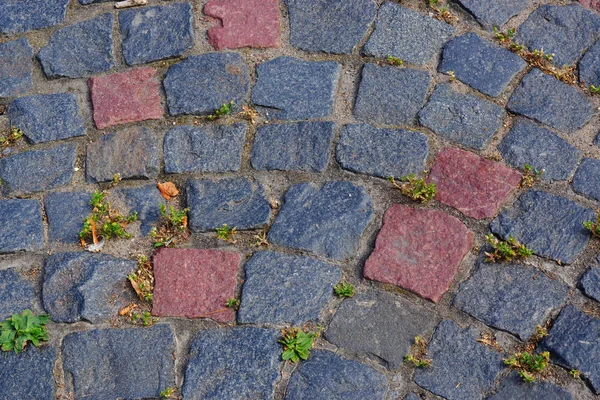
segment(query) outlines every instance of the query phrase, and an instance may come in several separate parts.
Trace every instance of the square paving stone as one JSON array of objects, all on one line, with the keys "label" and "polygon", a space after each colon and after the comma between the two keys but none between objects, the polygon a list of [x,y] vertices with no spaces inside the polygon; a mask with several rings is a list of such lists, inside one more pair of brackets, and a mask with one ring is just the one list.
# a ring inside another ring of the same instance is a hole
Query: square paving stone
[{"label": "square paving stone", "polygon": [[551,131],[529,120],[523,119],[517,119],[509,132],[498,146],[498,150],[507,164],[515,168],[523,168],[527,164],[538,170],[545,170],[540,179],[551,181],[567,180],[572,174],[583,155],[579,150]]},{"label": "square paving stone", "polygon": [[299,364],[298,368],[294,370],[289,382],[286,392],[286,400],[324,399],[333,400],[379,400],[384,398],[388,385],[387,379],[384,375],[369,367],[356,361],[345,359],[330,351],[317,350],[312,352],[309,359]]},{"label": "square paving stone", "polygon": [[453,71],[456,78],[464,83],[485,94],[494,97],[498,97],[514,77],[528,65],[523,59],[506,49],[481,38],[473,32],[469,32],[448,42],[444,48],[442,59],[439,70],[446,73]]},{"label": "square paving stone", "polygon": [[188,57],[183,61],[173,65],[169,68],[163,81],[170,115],[176,116],[185,114],[198,115],[210,115],[224,104],[234,101],[233,112],[238,111],[248,95],[250,80],[248,67],[240,55],[232,52],[215,53],[217,52]]},{"label": "square paving stone", "polygon": [[260,228],[269,222],[271,214],[270,206],[265,196],[263,187],[257,182],[241,178],[231,178],[219,180],[199,180],[190,182],[187,191],[187,205],[189,209],[190,228],[196,232],[202,232],[219,228],[226,224],[230,227],[240,230]]},{"label": "square paving stone", "polygon": [[500,128],[506,115],[504,109],[494,103],[473,95],[459,93],[452,90],[449,84],[438,84],[425,107],[419,113],[419,120],[420,124],[430,129],[438,135],[452,142],[477,150],[484,150],[489,144],[492,137]]},{"label": "square paving stone", "polygon": [[595,159],[585,158],[580,165],[575,174],[572,182],[574,191],[596,200],[600,201],[600,161]]},{"label": "square paving stone", "polygon": [[335,124],[331,122],[297,122],[299,123],[271,124],[260,126],[255,135],[251,156],[251,163],[253,168],[259,170],[297,170],[311,172],[324,172],[329,160],[329,154],[334,135]]},{"label": "square paving stone", "polygon": [[490,264],[480,260],[477,270],[472,274],[471,278],[461,285],[458,293],[453,302],[454,306],[482,321],[487,325],[516,334],[525,342],[536,332],[536,326],[544,326],[553,311],[563,305],[567,298],[570,288],[558,280],[551,279],[537,269],[531,268],[516,264]]},{"label": "square paving stone", "polygon": [[397,204],[388,208],[383,219],[383,226],[377,237],[375,248],[365,263],[364,276],[368,279],[396,285],[413,292],[436,303],[440,300],[454,279],[460,263],[473,245],[473,233],[458,219],[438,210],[415,208]]},{"label": "square paving stone", "polygon": [[596,261],[596,266],[589,269],[584,273],[579,282],[579,285],[583,291],[585,295],[599,302],[600,302],[600,269],[598,266],[598,261]]},{"label": "square paving stone", "polygon": [[445,23],[395,3],[385,2],[379,9],[375,29],[364,48],[365,55],[383,58],[390,56],[397,57],[408,63],[421,65],[427,63],[440,52],[444,44],[455,32],[455,28]]},{"label": "square paving stone", "polygon": [[458,0],[459,4],[463,6],[486,30],[491,30],[495,27],[501,28],[508,20],[524,11],[530,5],[530,0]]},{"label": "square paving stone", "polygon": [[306,51],[319,52],[319,51],[337,54],[350,54],[363,38],[368,28],[375,18],[377,11],[377,5],[374,0],[285,0],[290,17],[290,41],[293,46]]},{"label": "square paving stone", "polygon": [[34,144],[86,135],[86,133],[75,94],[69,93],[33,95],[16,99],[8,106],[8,115],[12,125],[21,129],[28,140]]},{"label": "square paving stone", "polygon": [[509,111],[531,118],[564,132],[573,132],[583,127],[596,113],[596,109],[588,97],[575,87],[566,84],[549,75],[545,74],[538,69],[534,69],[526,75],[513,93],[506,106]]},{"label": "square paving stone", "polygon": [[553,54],[553,63],[559,66],[575,64],[586,50],[600,37],[600,16],[576,3],[564,6],[550,5],[542,5],[533,12],[524,23],[519,26],[514,41],[524,45],[531,51],[543,49],[546,54]]},{"label": "square paving stone", "polygon": [[[578,69],[579,71],[579,81],[587,87],[591,85],[598,86],[600,85],[600,42],[596,42],[585,54],[579,63]],[[599,10],[600,8],[600,2],[599,4]]]},{"label": "square paving stone", "polygon": [[0,398],[8,400],[13,399],[42,400],[55,399],[56,393],[55,380],[53,374],[54,364],[57,357],[57,351],[54,347],[44,346],[39,349],[29,345],[26,351],[24,351],[17,355],[13,352],[0,352],[0,392]]},{"label": "square paving stone", "polygon": [[285,202],[270,230],[268,237],[270,242],[279,245],[307,250],[319,255],[335,259],[342,260],[352,257],[356,254],[361,237],[365,229],[371,220],[373,212],[372,200],[366,190],[349,182],[336,181],[325,183],[320,189],[311,183],[305,183],[292,186],[285,195]]},{"label": "square paving stone", "polygon": [[12,156],[0,159],[0,176],[3,182],[0,188],[4,194],[13,196],[53,189],[70,184],[72,179],[77,155],[77,146],[73,144],[63,144],[44,150],[38,150],[28,151]]},{"label": "square paving stone", "polygon": [[98,140],[87,145],[86,168],[86,177],[89,182],[103,182],[112,181],[115,174],[119,173],[122,179],[154,179],[158,174],[160,169],[159,150],[155,134],[150,128],[134,127],[118,133],[104,135]]},{"label": "square paving stone", "polygon": [[242,258],[241,253],[216,250],[192,249],[176,249],[164,248],[154,254],[153,261],[155,282],[152,314],[161,317],[210,318],[223,323],[230,323],[234,321],[235,311],[231,308],[226,307],[227,300],[234,297],[237,283],[238,269]]},{"label": "square paving stone", "polygon": [[456,148],[444,148],[437,155],[428,180],[436,184],[437,193],[435,199],[457,209],[466,216],[477,219],[489,218],[495,216],[501,206],[517,188],[522,178],[520,173],[507,167],[503,164],[490,161],[473,153]]},{"label": "square paving stone", "polygon": [[382,129],[366,124],[344,125],[336,150],[336,157],[342,168],[357,172],[385,178],[406,176],[412,173],[418,175],[423,172],[429,149],[427,136],[420,132],[398,129]]},{"label": "square paving stone", "polygon": [[226,0],[209,0],[204,7],[204,12],[207,16],[221,20],[208,30],[208,39],[210,44],[218,50],[248,47],[258,48],[273,47],[280,47],[280,10],[277,0],[240,0],[233,2]]},{"label": "square paving stone", "polygon": [[79,239],[78,235],[82,228],[84,220],[89,217],[92,210],[90,203],[91,197],[91,193],[81,192],[58,192],[49,194],[44,197],[44,206],[49,226],[48,235],[50,240],[66,243],[79,243]]},{"label": "square paving stone", "polygon": [[370,63],[363,67],[362,76],[354,109],[354,116],[359,120],[364,122],[387,125],[415,125],[418,113],[425,103],[431,77],[427,71],[389,66],[378,66]]},{"label": "square paving stone", "polygon": [[434,327],[436,317],[431,311],[393,294],[377,290],[370,290],[366,293],[356,294],[353,298],[344,300],[338,309],[324,335],[327,340],[337,346],[352,352],[367,356],[383,362],[387,368],[394,370],[398,369],[402,366],[404,358],[409,352],[416,336],[421,336]]},{"label": "square paving stone", "polygon": [[147,7],[136,9],[125,10],[119,12],[119,22],[120,30],[123,40],[123,56],[128,65],[141,64],[181,55],[193,46],[194,39],[192,6],[188,3],[176,3],[166,6]]},{"label": "square paving stone", "polygon": [[571,370],[579,370],[582,376],[589,384],[595,394],[600,394],[600,365],[598,361],[600,357],[600,320],[584,313],[569,304],[559,315],[548,335],[541,344],[542,348],[550,351],[554,361]]},{"label": "square paving stone", "polygon": [[568,264],[572,263],[585,248],[591,236],[582,224],[586,221],[595,221],[596,217],[593,210],[586,208],[575,202],[563,197],[556,196],[540,190],[530,190],[519,197],[512,207],[501,212],[497,218],[492,221],[490,229],[504,240],[511,236],[533,250],[535,254]]},{"label": "square paving stone", "polygon": [[33,63],[32,59],[33,55],[33,49],[26,38],[20,39],[0,44],[0,97],[9,97],[21,94],[29,91],[32,87],[32,79],[31,72]]},{"label": "square paving stone", "polygon": [[427,357],[432,360],[432,365],[427,368],[415,369],[414,380],[416,384],[433,393],[449,400],[482,399],[484,394],[492,389],[497,378],[504,367],[501,354],[491,348],[475,341],[480,338],[480,333],[477,329],[470,327],[463,329],[451,320],[444,320],[438,326],[427,348]]},{"label": "square paving stone", "polygon": [[62,23],[66,15],[66,11],[69,0],[51,0],[37,1],[33,4],[28,1],[0,0],[0,9],[3,11],[0,14],[0,33],[5,34],[12,34],[24,32],[32,30],[45,28]]},{"label": "square paving stone", "polygon": [[106,13],[97,17],[66,27],[55,32],[51,37],[48,45],[42,48],[37,55],[45,74],[49,78],[58,78],[63,77],[76,78],[85,77],[111,69],[114,65],[113,48],[113,13]]},{"label": "square paving stone", "polygon": [[257,66],[257,81],[252,90],[252,101],[268,119],[299,120],[327,117],[333,113],[336,92],[341,70],[341,64],[334,62],[313,62],[285,56],[262,63]]},{"label": "square paving stone", "polygon": [[132,329],[98,329],[68,334],[63,340],[62,349],[63,367],[67,383],[67,389],[73,391],[77,399],[84,398],[92,400],[124,398],[129,399],[158,398],[161,391],[175,385],[174,359],[175,347],[175,337],[171,327],[167,325],[156,325],[151,327]]},{"label": "square paving stone", "polygon": [[256,399],[269,399],[274,398],[275,383],[280,379],[279,369],[281,364],[281,345],[276,342],[280,336],[278,331],[253,327],[236,328],[213,330],[206,330],[199,333],[191,346],[189,361],[186,370],[182,394],[186,400]]},{"label": "square paving stone", "polygon": [[[42,311],[39,286],[40,281],[39,277],[34,268],[27,270],[16,268],[0,269],[0,320],[4,321],[7,318],[16,313],[20,313],[26,309],[32,310],[36,314]],[[2,389],[0,387],[0,394]]]},{"label": "square paving stone", "polygon": [[487,398],[487,400],[548,400],[574,400],[573,396],[566,390],[556,385],[546,381],[537,381],[533,383],[524,382],[519,376],[517,372],[512,372],[509,376],[502,381],[499,388],[493,396]]},{"label": "square paving stone", "polygon": [[44,239],[41,209],[41,205],[37,200],[29,199],[18,199],[13,200],[0,200],[0,253],[5,253],[14,252],[22,250],[31,251],[38,250],[44,247]]},{"label": "square paving stone", "polygon": [[140,221],[140,230],[142,235],[148,235],[153,227],[157,225],[161,216],[160,211],[160,205],[167,205],[155,183],[144,186],[119,190],[118,193],[123,197],[125,204],[129,209],[130,213],[136,212],[138,216],[138,221]]},{"label": "square paving stone", "polygon": [[268,251],[263,251],[254,254],[245,266],[245,274],[246,278],[242,290],[241,305],[238,314],[238,323],[263,324],[263,323],[301,325],[309,321],[318,321],[321,311],[326,307],[333,297],[333,288],[341,278],[341,271],[335,266],[312,258],[286,255]]},{"label": "square paving stone", "polygon": [[243,122],[230,125],[180,126],[173,128],[167,132],[164,141],[165,173],[186,173],[238,171],[241,166],[241,158],[248,128]]},{"label": "square paving stone", "polygon": [[103,129],[114,125],[162,118],[163,110],[160,100],[160,83],[153,68],[137,68],[118,73],[90,78],[89,83],[93,108],[93,118],[98,129]]}]

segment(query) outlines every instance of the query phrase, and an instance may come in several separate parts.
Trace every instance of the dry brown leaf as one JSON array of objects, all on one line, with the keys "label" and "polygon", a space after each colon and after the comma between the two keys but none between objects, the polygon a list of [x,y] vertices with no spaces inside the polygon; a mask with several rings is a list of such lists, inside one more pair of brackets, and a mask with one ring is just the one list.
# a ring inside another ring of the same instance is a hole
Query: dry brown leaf
[{"label": "dry brown leaf", "polygon": [[171,199],[179,194],[179,192],[175,185],[171,182],[160,183],[160,181],[157,185],[157,186],[163,197],[167,200],[171,200]]},{"label": "dry brown leaf", "polygon": [[132,287],[140,299],[142,300],[144,299],[143,297],[144,295],[136,281],[130,278],[129,277],[129,282],[130,282]]},{"label": "dry brown leaf", "polygon": [[127,306],[122,309],[119,311],[119,315],[121,316],[129,314],[133,309],[137,308],[137,304],[134,304]]}]

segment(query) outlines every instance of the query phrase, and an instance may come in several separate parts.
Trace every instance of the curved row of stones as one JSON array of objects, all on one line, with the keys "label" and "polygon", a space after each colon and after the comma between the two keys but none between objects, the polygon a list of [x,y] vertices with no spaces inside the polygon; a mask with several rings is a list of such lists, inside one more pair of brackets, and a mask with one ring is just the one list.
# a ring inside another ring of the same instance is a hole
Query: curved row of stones
[{"label": "curved row of stones", "polygon": [[[600,161],[588,157],[567,139],[590,126],[598,105],[578,89],[528,66],[521,58],[491,42],[490,29],[526,17],[514,39],[531,50],[543,48],[560,65],[578,63],[581,84],[600,86],[600,16],[578,4],[533,6],[521,0],[459,0],[452,7],[478,34],[437,21],[414,2],[285,0],[285,4],[254,0],[168,3],[115,12],[93,0],[48,0],[41,4],[0,0],[0,100],[8,104],[7,117],[0,116],[0,128],[20,127],[29,145],[4,149],[0,163],[0,254],[0,319],[26,308],[50,314],[53,329],[66,333],[39,350],[0,355],[0,398],[49,399],[62,396],[100,399],[157,397],[167,387],[180,386],[183,398],[396,398],[415,399],[436,396],[451,399],[587,399],[600,392],[600,320],[588,314],[600,300],[600,270],[595,264],[580,277],[559,278],[561,270],[593,258],[582,222],[596,218],[591,208],[600,200]],[[244,248],[164,249],[154,254],[154,316],[210,319],[239,327],[194,326],[192,339],[185,323],[172,317],[146,329],[117,328],[116,313],[135,299],[124,278],[136,266],[119,248],[107,246],[107,256],[74,251],[95,184],[111,181],[116,173],[133,183],[115,187],[110,197],[140,216],[138,242],[156,223],[163,200],[153,182],[164,174],[184,185],[194,239],[201,247],[219,247],[204,234],[225,224],[243,230],[270,228],[267,237],[274,250],[254,252],[246,261]],[[541,346],[551,351],[555,366],[580,370],[586,385],[554,379],[527,385],[502,365],[504,355],[476,340],[491,327],[504,345],[526,340],[551,317],[555,323]],[[535,250],[547,272],[524,264],[493,265],[472,254],[480,221],[501,238],[512,236]],[[310,359],[291,371],[282,364],[277,327],[310,321],[328,325]],[[437,184],[437,208],[408,205],[378,178],[421,173],[432,162],[428,179]],[[259,127],[234,119],[199,125],[185,115],[207,115],[232,100],[235,112],[250,103],[262,114]],[[427,350],[433,366],[413,373],[401,364],[416,336],[432,337]],[[354,299],[334,300],[331,287],[343,277],[365,276]],[[540,188],[516,193],[524,163],[545,170]],[[338,95],[348,69],[343,57],[356,58],[360,58],[358,82],[346,101]],[[287,170],[285,190],[275,194],[269,179]],[[241,309],[216,312],[241,289]],[[219,50],[281,47],[284,53],[248,53]],[[208,31],[208,45],[196,22],[205,16],[217,21]],[[281,14],[289,16],[289,48],[281,39]],[[508,167],[481,156],[495,146]],[[386,56],[399,57],[409,65],[401,68],[379,62]],[[340,119],[336,103],[348,101],[349,116]],[[35,30],[45,29],[49,39],[41,45]],[[44,268],[31,267],[31,259],[43,260]],[[413,292],[393,293],[388,284]],[[88,77],[87,86],[69,84]],[[163,121],[176,125],[165,132]]]}]

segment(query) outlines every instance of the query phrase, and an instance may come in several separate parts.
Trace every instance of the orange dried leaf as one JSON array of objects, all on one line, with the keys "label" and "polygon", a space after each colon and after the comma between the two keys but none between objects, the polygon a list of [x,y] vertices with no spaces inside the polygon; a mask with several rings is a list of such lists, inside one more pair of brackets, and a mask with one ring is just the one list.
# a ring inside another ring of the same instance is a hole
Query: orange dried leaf
[{"label": "orange dried leaf", "polygon": [[119,313],[120,316],[126,315],[130,313],[130,311],[131,311],[137,307],[137,304],[133,304],[128,306],[127,306],[120,310]]},{"label": "orange dried leaf", "polygon": [[143,300],[144,296],[144,295],[136,281],[133,279],[129,278],[129,282],[130,282],[132,287],[138,296],[139,298]]},{"label": "orange dried leaf", "polygon": [[160,181],[157,185],[157,186],[163,197],[167,200],[171,200],[171,199],[179,194],[179,192],[175,185],[171,182],[160,183]]}]

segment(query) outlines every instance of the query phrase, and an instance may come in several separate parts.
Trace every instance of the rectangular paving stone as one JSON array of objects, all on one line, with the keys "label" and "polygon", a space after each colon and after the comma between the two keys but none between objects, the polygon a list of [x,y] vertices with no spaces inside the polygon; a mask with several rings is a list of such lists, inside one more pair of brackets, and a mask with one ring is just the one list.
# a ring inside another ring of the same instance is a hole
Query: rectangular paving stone
[{"label": "rectangular paving stone", "polygon": [[[585,54],[579,63],[578,69],[579,71],[579,80],[584,86],[589,88],[591,85],[600,86],[600,43],[596,42]],[[598,4],[598,9],[600,9],[600,1]]]},{"label": "rectangular paving stone", "polygon": [[595,159],[585,158],[580,165],[572,181],[573,189],[576,192],[600,201],[600,189],[598,185],[600,182],[600,161]]},{"label": "rectangular paving stone", "polygon": [[92,210],[90,203],[91,197],[91,193],[81,192],[57,192],[55,193],[50,193],[44,197],[44,206],[49,227],[48,234],[50,240],[66,243],[79,243],[79,239],[78,235],[83,226],[83,221],[88,218]]},{"label": "rectangular paving stone", "polygon": [[495,27],[501,28],[508,20],[524,11],[530,4],[530,0],[458,0],[459,4],[463,6],[486,30],[491,30]]},{"label": "rectangular paving stone", "polygon": [[493,396],[487,398],[490,400],[539,400],[543,399],[562,400],[574,400],[573,396],[563,388],[547,381],[537,381],[533,384],[524,382],[517,372],[512,372],[509,376],[502,381],[499,388]]},{"label": "rectangular paving stone", "polygon": [[65,17],[67,6],[70,0],[52,0],[36,1],[34,7],[30,2],[9,0],[0,0],[0,9],[3,11],[0,14],[0,33],[5,34],[12,34],[24,32],[32,30],[45,28],[62,23]]},{"label": "rectangular paving stone", "polygon": [[32,88],[32,79],[31,72],[33,63],[32,59],[33,55],[33,49],[25,37],[20,39],[0,44],[0,97],[10,97],[25,93]]},{"label": "rectangular paving stone", "polygon": [[38,250],[44,247],[44,239],[41,210],[41,205],[37,200],[29,199],[0,200],[0,253],[16,252],[21,250],[30,251]]},{"label": "rectangular paving stone", "polygon": [[[4,320],[14,314],[20,313],[26,309],[32,310],[34,314],[42,313],[40,294],[40,274],[35,272],[34,267],[27,269],[15,267],[6,269],[0,270],[0,320]],[[0,394],[3,392],[0,384]],[[2,373],[0,369],[0,378]]]},{"label": "rectangular paving stone", "polygon": [[0,398],[5,399],[15,399],[44,400],[56,398],[56,389],[55,380],[53,374],[54,364],[57,357],[57,352],[56,348],[45,345],[39,349],[34,347],[30,344],[26,350],[17,355],[13,352],[0,352],[0,392]]}]

